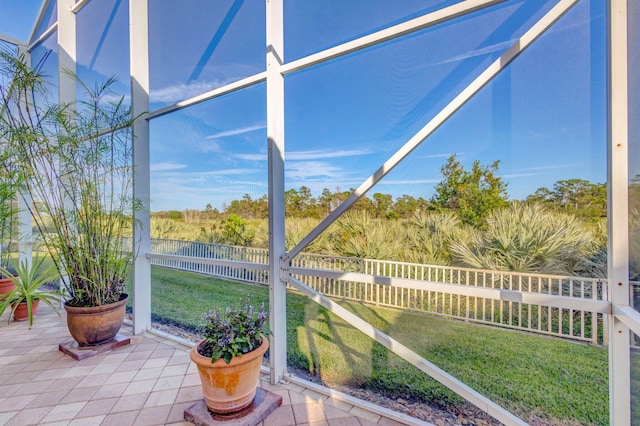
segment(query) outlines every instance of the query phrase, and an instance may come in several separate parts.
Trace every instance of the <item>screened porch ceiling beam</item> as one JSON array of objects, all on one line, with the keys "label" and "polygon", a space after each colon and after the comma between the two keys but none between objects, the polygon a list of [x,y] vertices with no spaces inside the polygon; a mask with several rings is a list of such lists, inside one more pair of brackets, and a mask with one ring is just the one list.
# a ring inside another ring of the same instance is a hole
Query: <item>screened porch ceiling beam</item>
[{"label": "screened porch ceiling beam", "polygon": [[[368,35],[317,53],[302,58],[287,64],[283,64],[279,68],[280,73],[284,75],[296,71],[381,43],[432,26],[436,25],[496,4],[502,3],[507,0],[467,0],[428,14]],[[166,114],[175,111],[260,83],[266,81],[266,72],[262,72],[230,84],[149,113],[147,118],[152,119]],[[281,64],[283,58],[278,58]]]},{"label": "screened porch ceiling beam", "polygon": [[31,52],[56,31],[58,27],[58,23],[56,22],[53,24],[42,33],[36,40],[29,44],[29,45],[26,51]]},{"label": "screened porch ceiling beam", "polygon": [[19,46],[23,46],[27,44],[23,41],[19,40],[10,36],[0,33],[0,41],[2,41]]},{"label": "screened porch ceiling beam", "polygon": [[266,81],[266,71],[248,77],[243,79],[212,90],[199,95],[148,113],[146,117],[149,120],[202,102],[216,98],[230,93],[235,92],[262,82]]},{"label": "screened porch ceiling beam", "polygon": [[76,14],[90,2],[92,0],[80,0],[75,3],[75,5],[71,8],[71,12]]},{"label": "screened porch ceiling beam", "polygon": [[28,37],[27,45],[32,46],[34,43],[34,39],[37,29],[42,21],[44,15],[49,5],[50,0],[44,0],[42,3],[31,31]]},{"label": "screened porch ceiling beam", "polygon": [[488,7],[504,2],[506,0],[466,0],[413,19],[356,39],[285,64],[280,68],[283,75],[307,68],[384,42],[401,37],[420,30],[443,23]]},{"label": "screened porch ceiling beam", "polygon": [[286,255],[283,261],[287,262],[297,255],[321,233],[334,222],[370,189],[385,176],[454,114],[458,110],[532,44],[537,39],[575,5],[580,0],[561,0],[516,41],[496,60],[491,64],[473,81],[464,89],[432,119],[393,155],[373,174],[368,178],[343,202],[322,221]]}]

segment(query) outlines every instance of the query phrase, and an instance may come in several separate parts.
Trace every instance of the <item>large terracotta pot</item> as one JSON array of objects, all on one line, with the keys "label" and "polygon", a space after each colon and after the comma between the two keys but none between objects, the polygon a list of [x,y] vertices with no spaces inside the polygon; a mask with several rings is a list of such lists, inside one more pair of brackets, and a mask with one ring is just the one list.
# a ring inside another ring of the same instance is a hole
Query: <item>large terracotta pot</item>
[{"label": "large terracotta pot", "polygon": [[206,404],[210,411],[219,414],[227,414],[239,411],[248,406],[252,403],[256,393],[263,356],[269,346],[268,339],[263,335],[263,340],[261,345],[253,351],[233,358],[228,365],[221,357],[212,363],[210,358],[202,356],[197,352],[197,348],[204,343],[205,338],[192,348],[190,355],[192,361],[196,363],[199,372]]},{"label": "large terracotta pot", "polygon": [[[22,302],[17,305],[14,311],[13,317],[15,321],[25,321],[29,319],[27,304],[27,302]],[[41,300],[32,300],[32,313],[33,317],[37,317],[38,308]]]},{"label": "large terracotta pot", "polygon": [[127,294],[122,294],[121,299],[117,302],[105,305],[92,307],[75,307],[65,304],[64,307],[67,313],[67,324],[70,332],[75,341],[81,346],[92,346],[107,342],[115,337],[119,330],[123,322],[125,314],[127,298]]}]

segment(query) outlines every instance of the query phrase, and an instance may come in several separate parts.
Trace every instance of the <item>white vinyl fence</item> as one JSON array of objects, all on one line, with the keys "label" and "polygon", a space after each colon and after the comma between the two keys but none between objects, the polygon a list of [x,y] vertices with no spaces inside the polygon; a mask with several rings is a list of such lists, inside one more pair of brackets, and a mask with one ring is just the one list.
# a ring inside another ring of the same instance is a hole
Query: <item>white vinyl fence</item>
[{"label": "white vinyl fence", "polygon": [[[607,301],[607,281],[602,279],[495,271],[408,263],[302,253],[293,259],[290,272],[297,278],[317,291],[331,297],[410,311],[434,314],[481,323],[601,344],[606,342],[606,319],[589,301]],[[154,265],[202,273],[223,278],[268,285],[268,250],[180,240],[153,239],[150,257]],[[570,301],[571,308],[558,307],[544,301],[547,295]],[[524,303],[534,299],[536,303]]]}]

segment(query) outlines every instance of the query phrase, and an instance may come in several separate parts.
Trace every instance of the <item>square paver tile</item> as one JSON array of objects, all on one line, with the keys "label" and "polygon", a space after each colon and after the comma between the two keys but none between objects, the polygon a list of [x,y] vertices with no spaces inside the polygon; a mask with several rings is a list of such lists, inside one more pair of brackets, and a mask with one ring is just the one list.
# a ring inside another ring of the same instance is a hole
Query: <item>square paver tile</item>
[{"label": "square paver tile", "polygon": [[175,401],[178,393],[178,389],[171,389],[169,390],[165,390],[152,392],[148,397],[145,403],[144,407],[147,408],[158,407],[166,405],[172,405]]},{"label": "square paver tile", "polygon": [[141,410],[135,420],[135,425],[138,426],[164,425],[169,414],[171,410],[171,404],[166,406],[162,406],[150,408],[145,408]]},{"label": "square paver tile", "polygon": [[136,381],[129,383],[129,384],[123,393],[123,396],[136,394],[143,393],[147,394],[151,392],[156,382],[156,379],[152,379],[148,380]]},{"label": "square paver tile", "polygon": [[94,400],[98,399],[102,399],[116,397],[120,397],[128,385],[128,383],[120,383],[116,384],[108,385],[103,385],[96,393],[93,397]]},{"label": "square paver tile", "polygon": [[87,402],[73,402],[75,403],[64,404],[60,404],[52,408],[46,416],[42,419],[42,423],[46,423],[59,421],[70,420],[74,418],[80,411]]},{"label": "square paver tile", "polygon": [[78,414],[75,418],[88,417],[99,416],[108,414],[112,409],[118,400],[117,396],[112,398],[109,398],[93,400],[89,401]]},{"label": "square paver tile", "polygon": [[292,408],[289,404],[288,406],[280,406],[266,417],[263,421],[263,426],[285,426],[296,425],[295,420]]},{"label": "square paver tile", "polygon": [[138,411],[126,411],[128,412],[111,413],[106,415],[100,426],[113,426],[134,425],[135,420],[138,415]]},{"label": "square paver tile", "polygon": [[10,420],[6,422],[0,422],[2,424],[6,426],[14,426],[35,425],[39,424],[43,417],[48,414],[52,407],[40,407],[38,408],[30,408],[24,409],[19,412]]},{"label": "square paver tile", "polygon": [[324,404],[321,402],[307,402],[309,403],[295,404],[295,403],[291,405],[294,415],[297,424],[325,421],[326,419],[324,411]]},{"label": "square paver tile", "polygon": [[111,410],[111,413],[138,410],[142,409],[145,403],[148,396],[147,394],[135,394],[137,395],[124,396],[120,397]]},{"label": "square paver tile", "polygon": [[88,402],[99,389],[98,385],[93,387],[77,387],[68,392],[65,396],[60,402],[60,404],[64,404],[76,402]]}]

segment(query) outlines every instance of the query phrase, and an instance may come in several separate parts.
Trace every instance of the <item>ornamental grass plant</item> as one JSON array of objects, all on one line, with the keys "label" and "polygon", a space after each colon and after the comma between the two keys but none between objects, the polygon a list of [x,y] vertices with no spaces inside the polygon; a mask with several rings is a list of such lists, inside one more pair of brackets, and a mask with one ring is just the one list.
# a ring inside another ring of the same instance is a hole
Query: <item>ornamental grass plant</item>
[{"label": "ornamental grass plant", "polygon": [[92,307],[118,302],[123,296],[124,282],[129,270],[129,264],[135,255],[125,242],[131,236],[134,225],[134,211],[143,204],[133,197],[132,184],[133,180],[131,110],[112,90],[113,78],[92,87],[77,80],[81,93],[76,104],[66,104],[49,101],[50,86],[37,66],[31,68],[23,56],[0,50],[0,148],[11,155],[1,157],[5,169],[11,167],[20,171],[21,194],[27,202],[35,225],[64,282],[69,298],[67,305],[77,307]]}]

